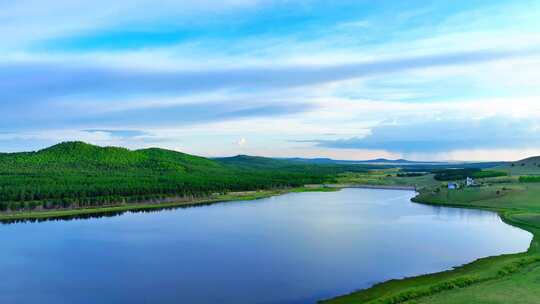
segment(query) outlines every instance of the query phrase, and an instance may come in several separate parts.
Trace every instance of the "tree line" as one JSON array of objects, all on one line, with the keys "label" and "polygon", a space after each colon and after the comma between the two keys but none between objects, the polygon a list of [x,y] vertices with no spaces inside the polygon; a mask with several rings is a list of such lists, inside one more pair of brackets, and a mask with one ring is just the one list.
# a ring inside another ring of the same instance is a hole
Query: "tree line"
[{"label": "tree line", "polygon": [[95,207],[125,203],[136,203],[157,201],[169,198],[194,199],[228,192],[293,187],[324,182],[341,172],[364,169],[352,166],[340,166],[304,165],[270,161],[270,165],[264,167],[252,166],[218,161],[167,150],[151,149],[132,151],[120,148],[104,148],[76,142],[60,144],[41,151],[28,153],[0,154],[0,211],[13,211],[45,209]]}]

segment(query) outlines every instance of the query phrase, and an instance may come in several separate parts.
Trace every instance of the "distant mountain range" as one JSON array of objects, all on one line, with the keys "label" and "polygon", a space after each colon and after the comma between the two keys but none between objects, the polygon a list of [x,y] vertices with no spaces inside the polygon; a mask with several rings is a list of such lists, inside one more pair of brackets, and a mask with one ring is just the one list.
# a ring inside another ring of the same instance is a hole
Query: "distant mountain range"
[{"label": "distant mountain range", "polygon": [[416,161],[412,161],[404,159],[398,159],[394,160],[382,158],[380,158],[369,160],[336,160],[328,158],[284,158],[287,160],[296,162],[300,162],[316,164],[369,164],[392,165],[415,165],[424,164],[428,165],[443,164],[449,164],[449,162],[434,162]]},{"label": "distant mountain range", "polygon": [[336,160],[328,158],[283,158],[282,160],[288,161],[292,163],[300,163],[316,165],[354,165],[363,166],[367,168],[378,168],[401,167],[407,170],[419,171],[426,170],[432,170],[454,168],[459,168],[463,169],[470,168],[486,169],[501,166],[508,164],[507,162],[468,162],[462,161],[460,162],[456,161],[452,162],[422,161],[413,161],[402,159],[391,160],[391,159],[380,158],[369,160],[362,160],[358,161],[354,160]]},{"label": "distant mountain range", "polygon": [[482,169],[500,166],[507,164],[506,162],[447,162],[425,161],[412,161],[404,159],[400,159],[392,160],[383,158],[379,158],[370,160],[337,160],[329,158],[301,158],[297,157],[291,158],[275,158],[241,155],[230,157],[215,158],[218,162],[233,164],[237,166],[248,167],[256,167],[261,168],[268,167],[275,168],[294,165],[313,165],[358,166],[370,169],[397,167],[403,167],[409,169],[414,169],[419,170],[423,169],[427,170],[443,168],[478,168]]},{"label": "distant mountain range", "polygon": [[444,164],[446,163],[432,162],[422,162],[410,161],[402,159],[396,160],[390,160],[382,158],[362,161],[346,160],[336,160],[328,158],[276,158],[242,155],[239,155],[231,157],[213,158],[219,162],[245,166],[266,167],[286,166],[295,165],[361,165],[368,166],[411,165],[427,165]]}]

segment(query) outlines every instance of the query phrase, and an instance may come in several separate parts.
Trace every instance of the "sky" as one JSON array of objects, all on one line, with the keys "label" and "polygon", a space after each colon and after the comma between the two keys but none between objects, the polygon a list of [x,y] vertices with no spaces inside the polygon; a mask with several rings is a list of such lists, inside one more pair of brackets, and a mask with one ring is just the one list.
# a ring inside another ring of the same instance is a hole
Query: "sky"
[{"label": "sky", "polygon": [[243,154],[277,157],[328,157],[339,159],[405,158],[415,160],[514,160],[540,154],[540,0],[491,1],[395,0],[211,0],[183,1],[23,0],[0,2],[0,152],[33,151],[63,141],[79,140],[103,146],[123,146],[131,149],[159,147],[210,157]]}]

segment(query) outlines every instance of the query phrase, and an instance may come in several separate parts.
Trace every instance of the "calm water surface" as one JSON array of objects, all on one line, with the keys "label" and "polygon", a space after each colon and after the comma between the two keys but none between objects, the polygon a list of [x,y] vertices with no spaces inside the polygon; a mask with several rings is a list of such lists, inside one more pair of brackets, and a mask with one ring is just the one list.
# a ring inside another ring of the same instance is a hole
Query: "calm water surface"
[{"label": "calm water surface", "polygon": [[529,233],[504,224],[496,214],[488,212],[426,206],[409,202],[414,192],[390,190],[346,189],[340,192],[322,193],[297,193],[256,201],[227,203],[187,209],[180,209],[144,214],[129,213],[117,217],[67,221],[0,225],[2,249],[0,253],[0,303],[307,303],[364,288],[381,281],[443,270],[486,256],[526,251],[532,237]]}]

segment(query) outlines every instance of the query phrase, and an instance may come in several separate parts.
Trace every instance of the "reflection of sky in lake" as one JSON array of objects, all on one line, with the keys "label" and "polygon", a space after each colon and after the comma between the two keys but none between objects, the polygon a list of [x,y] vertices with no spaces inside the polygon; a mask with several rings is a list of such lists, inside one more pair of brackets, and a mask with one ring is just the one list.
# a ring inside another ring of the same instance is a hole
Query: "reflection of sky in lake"
[{"label": "reflection of sky in lake", "polygon": [[146,214],[127,214],[116,217],[82,220],[6,225],[1,226],[3,249],[0,254],[0,272],[10,274],[10,279],[0,281],[0,301],[4,303],[59,303],[179,303],[247,303],[308,302],[349,292],[387,279],[443,270],[486,256],[527,250],[532,237],[529,233],[504,224],[496,214],[482,211],[426,206],[408,202],[415,193],[404,191],[357,189],[346,189],[340,192],[320,193],[297,193],[255,201],[219,204],[197,208],[171,210]]}]

